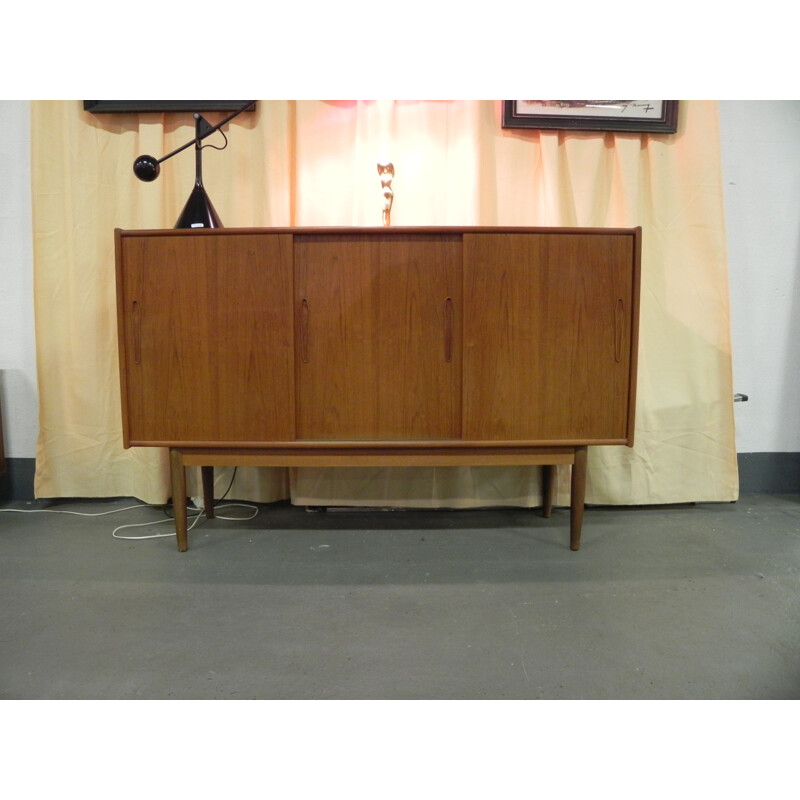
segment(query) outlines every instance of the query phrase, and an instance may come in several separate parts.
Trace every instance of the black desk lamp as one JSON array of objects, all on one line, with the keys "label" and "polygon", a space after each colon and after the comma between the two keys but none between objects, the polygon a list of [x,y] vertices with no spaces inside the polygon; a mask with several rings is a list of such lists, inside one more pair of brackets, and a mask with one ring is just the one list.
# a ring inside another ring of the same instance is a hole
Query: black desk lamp
[{"label": "black desk lamp", "polygon": [[[160,172],[160,164],[180,152],[194,144],[195,150],[196,174],[194,187],[174,228],[219,228],[223,226],[205,190],[202,180],[202,139],[219,130],[235,117],[252,106],[255,101],[248,101],[248,103],[213,127],[198,113],[193,114],[196,125],[195,138],[160,159],[147,155],[141,155],[135,161],[133,167],[134,174],[142,181],[150,182],[156,179]],[[227,139],[223,134],[226,148]]]}]

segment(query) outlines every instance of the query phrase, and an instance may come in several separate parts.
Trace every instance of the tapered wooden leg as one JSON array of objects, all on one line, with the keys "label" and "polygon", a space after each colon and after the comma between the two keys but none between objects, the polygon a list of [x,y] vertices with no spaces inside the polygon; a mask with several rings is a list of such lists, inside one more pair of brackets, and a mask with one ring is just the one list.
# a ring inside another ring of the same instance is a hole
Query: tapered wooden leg
[{"label": "tapered wooden leg", "polygon": [[178,550],[184,553],[188,548],[187,518],[186,501],[186,479],[182,453],[177,448],[171,448],[170,453],[171,483],[173,507]]},{"label": "tapered wooden leg", "polygon": [[542,497],[543,517],[550,518],[552,514],[556,469],[555,465],[544,465],[542,468]]},{"label": "tapered wooden leg", "polygon": [[201,472],[203,493],[204,511],[206,518],[210,519],[214,517],[214,470],[213,466],[201,466]]},{"label": "tapered wooden leg", "polygon": [[575,459],[572,467],[571,480],[570,541],[570,550],[577,551],[580,547],[582,526],[585,498],[587,463],[587,457],[588,451],[586,447],[576,447],[575,452]]}]

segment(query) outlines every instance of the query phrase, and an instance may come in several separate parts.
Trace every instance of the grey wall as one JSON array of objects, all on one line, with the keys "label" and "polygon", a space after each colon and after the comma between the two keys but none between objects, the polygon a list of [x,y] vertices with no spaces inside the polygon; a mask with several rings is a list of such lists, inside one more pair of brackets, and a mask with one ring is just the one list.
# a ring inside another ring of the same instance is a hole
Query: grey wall
[{"label": "grey wall", "polygon": [[38,431],[38,400],[35,362],[30,175],[29,103],[25,101],[0,101],[0,243],[0,366],[0,404],[2,411],[6,457],[34,458]]},{"label": "grey wall", "polygon": [[749,402],[736,404],[737,452],[800,452],[800,250],[800,101],[725,101],[720,103],[724,188],[731,294],[731,330],[735,392],[748,394]]}]

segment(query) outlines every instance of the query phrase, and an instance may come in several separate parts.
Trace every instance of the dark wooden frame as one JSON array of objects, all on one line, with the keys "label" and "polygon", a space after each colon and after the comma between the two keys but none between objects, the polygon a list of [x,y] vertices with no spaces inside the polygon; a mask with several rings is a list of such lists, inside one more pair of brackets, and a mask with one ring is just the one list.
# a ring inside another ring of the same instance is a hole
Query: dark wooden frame
[{"label": "dark wooden frame", "polygon": [[[216,111],[235,111],[241,108],[247,101],[241,100],[83,100],[83,110],[93,113],[166,113],[175,112],[186,113]],[[254,105],[246,110],[255,110]]]},{"label": "dark wooden frame", "polygon": [[[547,129],[668,133],[676,133],[678,116],[678,100],[661,100],[661,114],[657,117],[627,117],[581,114],[579,104],[575,108],[575,114],[549,114],[544,110],[533,113],[520,112],[517,108],[518,100],[507,100],[503,102],[502,128]],[[542,101],[540,102],[579,103],[595,102],[600,103],[607,101]],[[646,103],[652,101],[619,101],[625,103]]]}]

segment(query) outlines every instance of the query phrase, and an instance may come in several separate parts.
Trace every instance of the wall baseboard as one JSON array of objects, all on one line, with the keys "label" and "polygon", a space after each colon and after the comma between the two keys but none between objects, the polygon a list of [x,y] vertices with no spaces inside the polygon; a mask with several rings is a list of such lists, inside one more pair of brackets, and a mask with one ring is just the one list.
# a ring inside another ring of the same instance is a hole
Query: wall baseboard
[{"label": "wall baseboard", "polygon": [[10,458],[6,457],[7,473],[0,478],[0,502],[34,500],[35,458]]},{"label": "wall baseboard", "polygon": [[[791,494],[800,493],[800,452],[782,453],[742,453],[738,453],[739,486],[741,494],[765,493],[770,494]],[[7,458],[7,473],[0,478],[0,502],[34,500],[35,458]]]},{"label": "wall baseboard", "polygon": [[777,453],[773,452],[763,453],[739,453],[737,457],[738,462],[740,494],[754,493],[794,494],[800,493],[800,453],[796,452]]}]

